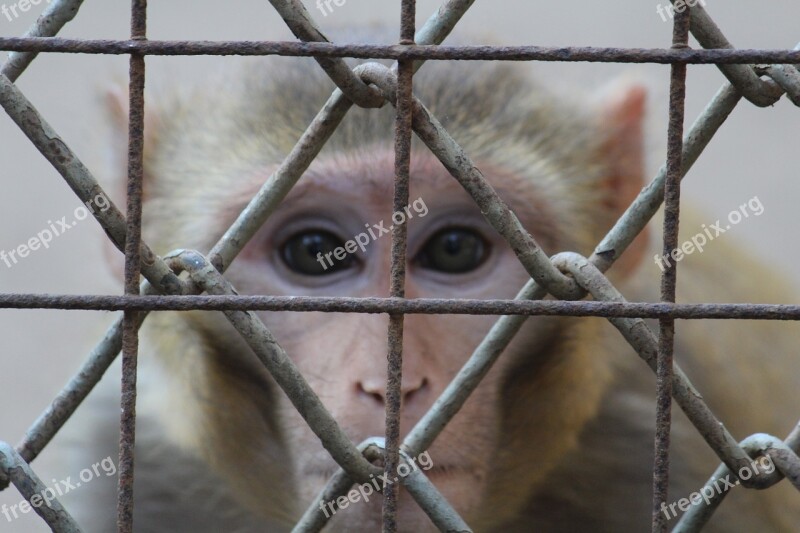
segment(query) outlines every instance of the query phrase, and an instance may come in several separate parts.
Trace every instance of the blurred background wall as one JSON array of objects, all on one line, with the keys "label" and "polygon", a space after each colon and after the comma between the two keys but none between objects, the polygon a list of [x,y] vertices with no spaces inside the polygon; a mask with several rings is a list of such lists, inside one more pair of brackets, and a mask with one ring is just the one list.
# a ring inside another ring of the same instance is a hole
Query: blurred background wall
[{"label": "blurred background wall", "polygon": [[[726,238],[738,240],[782,271],[796,284],[800,277],[800,247],[795,231],[800,221],[795,202],[800,196],[797,157],[800,111],[784,99],[772,108],[759,109],[746,102],[739,105],[683,183],[683,198],[699,208],[703,222],[712,223],[756,195],[764,207],[763,214],[740,223]],[[507,44],[557,46],[669,47],[672,25],[658,14],[657,6],[669,0],[617,0],[600,3],[592,0],[478,0],[459,25],[456,33],[477,36],[477,40]],[[0,439],[15,443],[78,367],[114,315],[106,312],[0,311]],[[42,54],[21,77],[17,84],[103,184],[109,181],[108,133],[101,108],[105,91],[127,78],[127,56]],[[80,203],[63,181],[4,113],[0,113],[0,250],[12,250],[66,214],[69,218]],[[91,216],[11,268],[0,262],[0,292],[119,294],[123,291],[103,261],[103,233]],[[292,40],[293,36],[265,0],[212,1],[208,0],[150,0],[148,34],[151,39],[256,40]],[[641,65],[534,63],[521,66],[560,90],[592,92],[621,76],[638,80],[649,87],[648,175],[652,177],[664,158],[669,66]],[[706,0],[706,8],[731,42],[739,48],[792,48],[799,40],[800,5],[794,0],[742,1]],[[126,39],[129,31],[128,2],[88,1],[60,36],[76,38]],[[324,17],[310,1],[305,4],[323,29],[380,22],[398,29],[399,2],[386,0],[348,0]],[[213,70],[237,58],[206,57],[174,58],[147,58],[150,98],[173,80]],[[689,66],[687,128],[725,80],[715,66]],[[0,14],[0,36],[20,36],[44,8],[44,2],[12,20]],[[48,531],[32,512],[10,524],[0,514],[0,531]],[[33,465],[46,484],[64,470],[47,449]],[[422,23],[440,4],[436,0],[418,0],[418,23]],[[0,503],[19,503],[20,495],[13,489],[0,494]],[[682,240],[700,228],[683,228]],[[17,0],[0,0],[0,4],[15,4]]]}]

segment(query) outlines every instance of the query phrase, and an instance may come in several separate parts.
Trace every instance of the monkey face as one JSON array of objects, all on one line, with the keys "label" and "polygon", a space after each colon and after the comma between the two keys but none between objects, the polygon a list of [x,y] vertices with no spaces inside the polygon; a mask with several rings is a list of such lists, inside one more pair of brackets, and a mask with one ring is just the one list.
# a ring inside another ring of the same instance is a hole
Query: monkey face
[{"label": "monkey face", "polygon": [[[530,277],[506,241],[490,226],[472,198],[424,146],[413,145],[408,205],[393,207],[394,161],[392,133],[393,113],[388,107],[376,110],[351,109],[322,151],[224,274],[239,293],[284,296],[389,297],[391,273],[391,232],[401,226],[408,231],[405,283],[405,298],[513,299]],[[615,215],[629,203],[628,190],[640,190],[638,161],[639,122],[643,98],[638,90],[596,115],[556,100],[504,67],[489,64],[481,68],[442,65],[422,72],[414,93],[430,107],[546,253],[569,250],[587,254]],[[454,508],[477,530],[498,529],[520,513],[536,488],[575,444],[584,423],[595,414],[606,377],[592,343],[574,343],[592,323],[556,317],[530,317],[427,451],[425,473]],[[146,241],[162,253],[179,247],[208,251],[273,173],[330,94],[330,84],[313,62],[254,76],[228,104],[220,106],[221,90],[191,104],[192,112],[163,118],[144,165],[148,183],[144,220]],[[196,345],[198,368],[185,387],[197,403],[177,401],[169,408],[188,410],[192,425],[181,438],[227,481],[240,501],[270,524],[280,522],[287,532],[314,500],[338,466],[238,334],[219,313],[190,312],[179,318]],[[354,444],[385,433],[386,362],[389,317],[385,314],[260,312],[260,317]],[[404,317],[401,440],[439,398],[497,320],[495,316],[409,314]],[[328,509],[333,531],[371,531],[380,528],[380,496],[338,502]],[[405,491],[401,491],[399,525],[406,531],[431,531],[433,524]],[[170,379],[187,375],[183,360]]]},{"label": "monkey face", "polygon": [[[385,297],[389,295],[391,232],[399,223],[408,225],[406,298],[512,298],[529,277],[506,242],[490,227],[471,198],[430,153],[413,156],[410,201],[402,211],[392,211],[393,159],[390,146],[321,159],[313,165],[232,265],[226,275],[241,294]],[[388,316],[345,313],[304,313],[262,312],[261,317],[326,406],[355,443],[384,434]],[[490,485],[503,421],[496,415],[503,407],[504,386],[512,369],[522,363],[515,344],[487,377],[427,453],[431,460],[424,472],[456,508],[467,515],[478,507]],[[404,319],[401,439],[439,397],[497,319],[492,316],[408,315]],[[270,438],[284,440],[280,461],[293,465],[289,485],[297,495],[296,512],[300,514],[338,467],[285,397],[279,390],[274,396],[279,426]],[[334,525],[349,530],[351,524],[380,523],[380,495],[342,509],[335,504]],[[425,515],[403,490],[400,523],[417,532],[433,526]],[[533,318],[522,345],[546,337],[546,320]],[[520,184],[508,181],[498,184],[498,190],[518,204],[525,199],[513,196]],[[522,222],[535,226],[541,213],[528,211]],[[251,369],[268,383],[264,388],[275,388],[265,372]],[[252,192],[230,191],[246,199]],[[253,358],[244,352],[236,357]]]}]

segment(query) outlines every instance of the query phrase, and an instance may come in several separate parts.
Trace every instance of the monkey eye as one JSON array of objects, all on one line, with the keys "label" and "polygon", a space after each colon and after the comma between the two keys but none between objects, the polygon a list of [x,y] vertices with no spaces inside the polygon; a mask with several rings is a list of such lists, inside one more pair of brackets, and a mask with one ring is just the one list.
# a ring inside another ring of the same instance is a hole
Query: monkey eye
[{"label": "monkey eye", "polygon": [[[281,257],[285,264],[293,271],[300,274],[310,276],[325,276],[349,268],[354,265],[355,259],[353,255],[345,252],[343,241],[332,233],[324,230],[308,230],[295,234],[285,241],[280,250]],[[344,255],[343,259],[337,259],[335,255],[340,256]]]},{"label": "monkey eye", "polygon": [[470,229],[464,228],[453,227],[443,229],[435,234],[426,242],[415,259],[422,268],[453,274],[465,273],[476,269],[484,262],[488,255],[488,246],[482,236]]}]

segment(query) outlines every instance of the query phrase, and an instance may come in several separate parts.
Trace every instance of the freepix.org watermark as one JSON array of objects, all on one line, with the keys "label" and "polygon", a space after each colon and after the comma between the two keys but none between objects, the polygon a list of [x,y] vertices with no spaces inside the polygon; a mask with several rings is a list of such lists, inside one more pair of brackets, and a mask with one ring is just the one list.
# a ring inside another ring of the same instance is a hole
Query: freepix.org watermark
[{"label": "freepix.org watermark", "polygon": [[42,248],[47,249],[54,238],[61,235],[88,217],[90,213],[94,214],[96,209],[104,213],[111,205],[111,201],[101,193],[96,196],[74,210],[72,221],[67,221],[67,215],[54,222],[50,220],[47,221],[48,227],[40,231],[26,242],[8,251],[0,249],[0,261],[5,264],[7,268],[11,268],[33,252]]},{"label": "freepix.org watermark", "polygon": [[665,23],[668,19],[673,19],[675,12],[682,13],[689,7],[693,7],[699,4],[704,7],[706,6],[706,0],[676,0],[674,4],[667,3],[666,7],[664,7],[659,3],[656,8],[658,13]]},{"label": "freepix.org watermark", "polygon": [[51,0],[18,0],[17,2],[9,4],[5,4],[0,5],[0,13],[6,17],[8,21],[12,21],[15,19],[20,17],[22,13],[28,12],[32,6],[36,6],[44,2],[49,4]]},{"label": "freepix.org watermark", "polygon": [[723,478],[715,481],[712,485],[707,485],[702,488],[700,492],[694,492],[687,498],[683,498],[667,506],[666,502],[662,502],[661,510],[669,520],[677,516],[676,505],[681,512],[687,511],[691,505],[695,506],[700,505],[701,501],[705,501],[705,505],[710,505],[712,496],[719,495],[740,484],[740,478],[745,481],[762,472],[767,474],[772,473],[775,469],[775,464],[769,455],[765,455],[751,462],[749,466],[745,466],[739,469],[738,478],[732,483],[728,475]]},{"label": "freepix.org watermark", "polygon": [[764,211],[764,206],[756,195],[755,196],[745,203],[739,206],[739,209],[731,211],[728,215],[727,220],[728,223],[723,227],[723,223],[718,219],[715,223],[708,226],[702,224],[703,231],[697,234],[667,255],[654,255],[654,261],[663,272],[665,268],[672,266],[671,259],[677,262],[696,251],[703,252],[705,246],[713,240],[741,222],[752,214],[759,217]]},{"label": "freepix.org watermark", "polygon": [[29,500],[23,500],[16,504],[10,506],[3,504],[0,508],[0,512],[9,523],[21,515],[29,513],[32,509],[44,506],[48,507],[53,500],[68,493],[97,478],[103,473],[107,478],[116,474],[117,468],[112,458],[109,456],[81,471],[78,475],[78,480],[73,481],[71,475],[60,481],[53,479],[51,486],[45,488],[39,493],[33,494]]},{"label": "freepix.org watermark", "polygon": [[346,2],[346,0],[317,0],[316,3],[317,8],[321,11],[324,16],[327,17],[329,13],[333,13],[333,8],[332,4],[338,7],[343,6]]},{"label": "freepix.org watermark", "polygon": [[348,256],[345,254],[354,254],[359,247],[363,254],[369,243],[389,233],[393,229],[395,225],[401,225],[413,217],[412,210],[422,218],[428,213],[428,208],[421,197],[404,208],[404,210],[393,213],[391,219],[394,224],[386,228],[384,221],[374,224],[370,228],[370,224],[365,224],[368,234],[365,232],[360,233],[352,239],[345,242],[343,246],[338,247],[332,251],[323,255],[322,252],[318,252],[316,259],[322,266],[324,270],[334,265],[332,257],[339,262],[343,260]]},{"label": "freepix.org watermark", "polygon": [[341,496],[336,499],[326,502],[321,500],[319,504],[320,509],[324,514],[327,519],[336,514],[337,510],[347,508],[350,504],[354,504],[360,501],[369,502],[369,497],[375,493],[381,494],[382,489],[397,482],[411,473],[420,469],[427,470],[433,467],[433,462],[428,452],[424,451],[415,458],[409,456],[408,463],[402,462],[397,466],[397,475],[392,479],[385,473],[376,477],[370,474],[371,481],[363,483],[351,490],[345,495]]}]

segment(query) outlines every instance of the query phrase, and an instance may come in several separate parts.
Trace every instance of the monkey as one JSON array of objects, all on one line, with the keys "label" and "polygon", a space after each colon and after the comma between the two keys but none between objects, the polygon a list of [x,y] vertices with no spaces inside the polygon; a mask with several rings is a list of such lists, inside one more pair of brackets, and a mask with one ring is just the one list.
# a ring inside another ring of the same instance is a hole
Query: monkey
[{"label": "monkey", "polygon": [[[604,318],[531,316],[466,403],[424,455],[427,476],[475,532],[610,532],[650,530],[656,378],[620,335]],[[331,516],[326,531],[379,531],[381,496],[343,506],[314,501],[337,465],[225,317],[217,311],[152,312],[141,329],[136,457],[134,526],[136,531],[289,531],[310,505]],[[438,62],[426,65],[414,78],[414,92],[465,150],[526,229],[550,255],[566,249],[587,256],[644,186],[647,153],[643,136],[647,91],[636,83],[615,85],[591,99],[552,90],[516,65],[484,62]],[[335,87],[311,59],[270,58],[254,60],[238,73],[148,105],[145,134],[143,239],[161,255],[182,247],[207,253],[289,152]],[[240,294],[388,297],[391,239],[383,230],[393,224],[393,109],[387,105],[380,109],[352,108],[301,179],[224,274]],[[430,151],[415,139],[412,146],[409,206],[402,212],[408,233],[406,298],[512,299],[529,278],[511,248],[487,222],[479,208]],[[800,364],[794,354],[795,324],[678,320],[675,356],[709,405],[738,439],[759,431],[783,436],[797,420],[793,391],[800,390]],[[269,312],[257,312],[354,444],[384,433],[387,314]],[[404,327],[401,439],[433,404],[495,322],[496,316],[407,314]],[[772,272],[724,238],[686,259],[679,266],[678,301],[784,301],[788,296],[778,284],[763,284]],[[784,482],[764,492],[736,488],[710,521],[707,531],[790,531],[800,523],[800,499]],[[673,408],[670,494],[676,501],[700,489],[720,462],[677,406]],[[78,466],[113,454],[119,435],[113,370],[85,405]],[[650,261],[657,239],[643,232],[607,274],[629,301],[658,301],[659,267]],[[68,506],[87,531],[113,531],[115,492],[104,478],[68,495]],[[400,532],[436,531],[428,517],[402,489],[398,517]],[[126,105],[112,97],[110,109],[120,143],[125,141]],[[684,216],[681,226],[693,234],[705,218]]]}]

